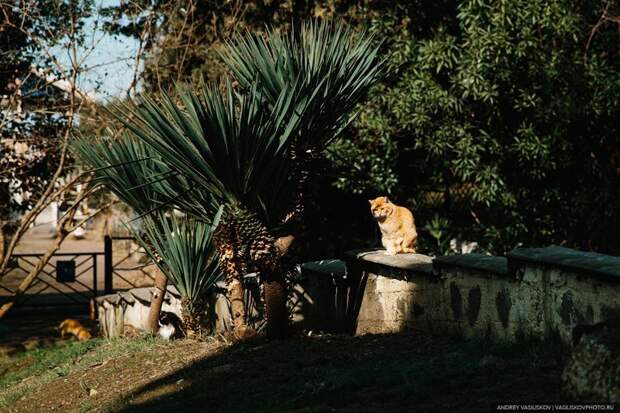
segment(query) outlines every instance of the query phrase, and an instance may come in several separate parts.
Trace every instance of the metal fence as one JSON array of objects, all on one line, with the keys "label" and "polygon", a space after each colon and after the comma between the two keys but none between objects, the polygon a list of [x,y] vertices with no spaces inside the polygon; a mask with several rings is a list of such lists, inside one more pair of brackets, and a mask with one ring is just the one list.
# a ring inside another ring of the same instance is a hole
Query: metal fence
[{"label": "metal fence", "polygon": [[[154,264],[148,257],[148,256],[136,242],[134,237],[128,236],[105,236],[104,243],[105,267],[107,272],[105,278],[105,289],[106,293],[110,293],[116,290],[122,290],[140,287],[153,284],[154,278],[147,269],[153,268]],[[114,245],[120,242],[128,243],[124,249],[127,252],[114,260]],[[142,278],[136,279],[136,273],[141,274]]]},{"label": "metal fence", "polygon": [[[154,264],[130,236],[104,236],[103,251],[71,252],[61,252],[54,254],[51,260],[46,264],[33,282],[15,303],[17,307],[52,307],[72,305],[90,305],[91,300],[101,294],[109,294],[115,291],[153,285],[153,277],[149,271]],[[35,266],[44,254],[40,253],[17,253],[13,255],[11,263],[0,284],[0,305],[16,292],[19,285]],[[126,243],[124,248],[114,248],[118,243]]]},{"label": "metal fence", "polygon": [[[98,258],[104,254],[100,252],[91,252],[87,253],[58,253],[46,264],[32,283],[18,299],[15,305],[22,306],[51,306],[71,304],[81,305],[88,304],[91,298],[98,296]],[[0,285],[3,294],[0,298],[0,302],[4,302],[8,297],[16,292],[19,285],[26,276],[33,269],[44,254],[40,253],[18,253],[13,255],[11,264]]]}]

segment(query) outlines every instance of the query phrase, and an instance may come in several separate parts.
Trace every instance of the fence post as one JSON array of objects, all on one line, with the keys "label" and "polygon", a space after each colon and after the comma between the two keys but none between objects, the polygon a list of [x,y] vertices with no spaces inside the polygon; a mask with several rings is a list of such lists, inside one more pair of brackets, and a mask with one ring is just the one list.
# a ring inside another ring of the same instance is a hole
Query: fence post
[{"label": "fence post", "polygon": [[104,238],[104,290],[105,294],[111,294],[113,291],[112,276],[113,278],[113,261],[112,238],[107,234]]},{"label": "fence post", "polygon": [[92,254],[91,258],[93,263],[93,293],[94,297],[97,297],[98,293],[98,281],[97,277],[98,255],[96,254]]}]

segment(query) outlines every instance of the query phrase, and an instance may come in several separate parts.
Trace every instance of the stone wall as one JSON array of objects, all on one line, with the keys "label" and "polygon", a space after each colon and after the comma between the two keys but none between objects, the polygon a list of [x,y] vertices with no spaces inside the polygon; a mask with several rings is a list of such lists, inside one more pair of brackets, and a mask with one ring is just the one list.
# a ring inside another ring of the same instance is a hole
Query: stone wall
[{"label": "stone wall", "polygon": [[[126,332],[134,329],[141,330],[146,330],[151,298],[151,288],[146,287],[144,288],[137,288],[99,297],[95,300],[97,311],[97,316],[99,328],[99,335],[107,338],[111,338],[123,336]],[[162,305],[162,311],[172,312],[181,317],[181,300],[178,292],[174,287],[169,286]]]},{"label": "stone wall", "polygon": [[[344,260],[327,260],[304,263],[299,277],[293,282],[289,304],[294,328],[301,331],[366,334],[394,333],[408,330],[432,334],[451,334],[512,340],[520,336],[558,334],[565,342],[570,343],[573,328],[579,324],[592,324],[620,317],[620,258],[553,247],[518,249],[502,258],[477,254],[452,255],[433,259],[419,254],[386,255],[383,250],[350,251]],[[150,301],[150,288],[142,288],[98,298],[97,303],[101,334],[108,337],[120,336],[126,326],[145,329]],[[231,328],[230,308],[223,284],[213,296],[211,302],[216,331],[223,332]],[[175,289],[171,288],[166,296],[163,309],[180,315],[180,299]],[[248,282],[248,293],[256,297],[260,295],[254,274],[253,282]],[[253,306],[254,326],[260,329],[262,321],[259,310]]]},{"label": "stone wall", "polygon": [[[292,282],[289,304],[293,326],[296,330],[319,332],[339,332],[350,331],[354,321],[351,316],[355,312],[351,307],[350,297],[356,296],[350,293],[351,288],[347,282],[345,264],[340,260],[324,260],[302,264],[299,276]],[[129,331],[146,330],[151,298],[152,287],[133,289],[99,297],[95,301],[97,312],[100,336],[111,338],[121,336]],[[229,302],[225,294],[226,288],[225,283],[219,283],[208,300],[209,316],[213,322],[215,331],[220,333],[228,331],[232,328],[232,317]],[[260,332],[263,322],[260,311],[255,304],[261,296],[255,274],[247,274],[246,279],[246,301],[250,303],[250,324]],[[175,287],[169,285],[161,311],[173,312],[181,318],[181,298]]]},{"label": "stone wall", "polygon": [[620,257],[613,257],[601,254],[577,251],[555,246],[546,248],[517,249],[508,255],[512,271],[519,277],[528,277],[535,280],[544,316],[541,322],[540,330],[546,333],[558,332],[565,341],[570,341],[573,328],[580,324],[594,324],[620,318]]},{"label": "stone wall", "polygon": [[473,254],[447,256],[434,259],[418,254],[387,256],[383,250],[353,251],[347,254],[348,277],[364,286],[355,326],[356,334],[377,333],[391,333],[411,330],[434,334],[452,334],[498,338],[512,340],[521,335],[540,335],[558,334],[568,344],[571,340],[572,329],[578,324],[589,324],[607,320],[620,314],[620,258],[576,251],[554,246],[546,248],[517,249],[504,258]]}]

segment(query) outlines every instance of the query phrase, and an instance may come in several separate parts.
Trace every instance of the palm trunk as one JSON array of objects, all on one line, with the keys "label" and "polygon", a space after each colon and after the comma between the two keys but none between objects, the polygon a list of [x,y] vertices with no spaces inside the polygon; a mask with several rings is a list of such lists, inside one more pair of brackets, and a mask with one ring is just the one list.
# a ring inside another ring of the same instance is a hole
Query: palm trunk
[{"label": "palm trunk", "polygon": [[199,300],[191,305],[188,304],[187,300],[182,300],[182,317],[183,329],[186,337],[192,339],[200,337],[202,333],[204,306],[204,301]]},{"label": "palm trunk", "polygon": [[295,239],[294,235],[286,235],[278,238],[275,242],[275,248],[277,255],[277,264],[267,272],[265,271],[263,275],[266,327],[266,333],[269,338],[283,338],[289,333],[289,317],[287,305],[288,293],[286,278],[286,273],[288,269],[288,256],[291,247]]},{"label": "palm trunk", "polygon": [[[291,233],[278,237],[274,242],[276,261],[274,266],[263,273],[264,285],[264,293],[266,324],[266,333],[269,338],[281,338],[287,335],[289,331],[289,314],[287,305],[288,295],[286,276],[291,269],[294,261],[291,255],[291,248],[297,237]],[[295,144],[291,149],[291,159],[297,162],[297,166],[294,171],[294,178],[297,182],[297,190],[295,194],[294,205],[290,212],[285,216],[284,223],[295,234],[303,233],[304,196],[309,178],[310,164],[314,157],[314,153],[309,152]]]},{"label": "palm trunk", "polygon": [[246,318],[246,313],[244,303],[244,296],[245,290],[243,282],[243,269],[236,250],[233,243],[233,235],[231,227],[223,224],[216,235],[216,242],[219,254],[220,267],[226,276],[226,280],[228,287],[228,296],[231,306],[233,329],[233,335],[236,340],[243,340],[249,338],[255,334],[254,330],[247,325]]},{"label": "palm trunk", "polygon": [[159,328],[159,318],[168,282],[166,275],[157,267],[155,274],[153,293],[148,318],[148,328],[152,334],[156,334]]},{"label": "palm trunk", "polygon": [[228,293],[231,307],[233,326],[233,333],[236,338],[241,340],[248,337],[251,330],[246,321],[246,314],[244,302],[245,288],[242,281],[234,277],[228,284]]},{"label": "palm trunk", "polygon": [[282,338],[286,336],[288,332],[288,314],[287,303],[288,293],[284,276],[275,270],[271,275],[265,278],[264,283],[265,316],[266,320],[266,333],[268,338]]}]

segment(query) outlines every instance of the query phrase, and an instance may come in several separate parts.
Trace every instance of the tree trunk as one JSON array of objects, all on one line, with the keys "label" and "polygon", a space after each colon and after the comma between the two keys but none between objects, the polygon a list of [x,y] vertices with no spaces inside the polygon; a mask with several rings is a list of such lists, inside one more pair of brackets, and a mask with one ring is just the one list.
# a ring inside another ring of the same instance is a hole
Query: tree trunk
[{"label": "tree trunk", "polygon": [[222,225],[216,234],[216,244],[218,249],[220,265],[220,269],[225,273],[228,290],[228,295],[231,305],[233,328],[233,335],[235,339],[242,340],[250,338],[256,334],[254,330],[247,325],[245,307],[244,302],[243,267],[237,254],[233,242],[235,238],[231,225]]},{"label": "tree trunk", "polygon": [[265,310],[266,326],[266,333],[268,338],[282,338],[286,336],[288,332],[288,325],[289,319],[288,315],[287,302],[288,294],[286,286],[286,281],[283,274],[275,272],[265,278],[263,283],[264,287]]},{"label": "tree trunk", "polygon": [[231,307],[233,327],[233,333],[236,339],[242,340],[250,337],[254,335],[253,329],[247,325],[246,318],[245,303],[244,298],[245,292],[245,288],[242,281],[236,278],[230,281],[228,285],[228,295],[231,303]]},{"label": "tree trunk", "polygon": [[148,318],[148,328],[152,334],[156,334],[159,328],[159,321],[160,313],[166,291],[168,280],[165,274],[158,268],[157,268],[155,273],[154,286]]},{"label": "tree trunk", "polygon": [[277,263],[274,267],[263,272],[264,297],[265,303],[266,333],[269,338],[283,338],[289,333],[289,317],[287,305],[288,295],[288,291],[286,283],[286,272],[290,266],[287,259],[292,245],[295,240],[295,236],[289,234],[276,239],[275,245],[277,256]]},{"label": "tree trunk", "polygon": [[203,330],[203,322],[205,310],[205,302],[203,299],[199,299],[190,306],[187,299],[183,299],[181,304],[182,306],[182,321],[184,333],[186,338],[195,339],[201,337]]}]

